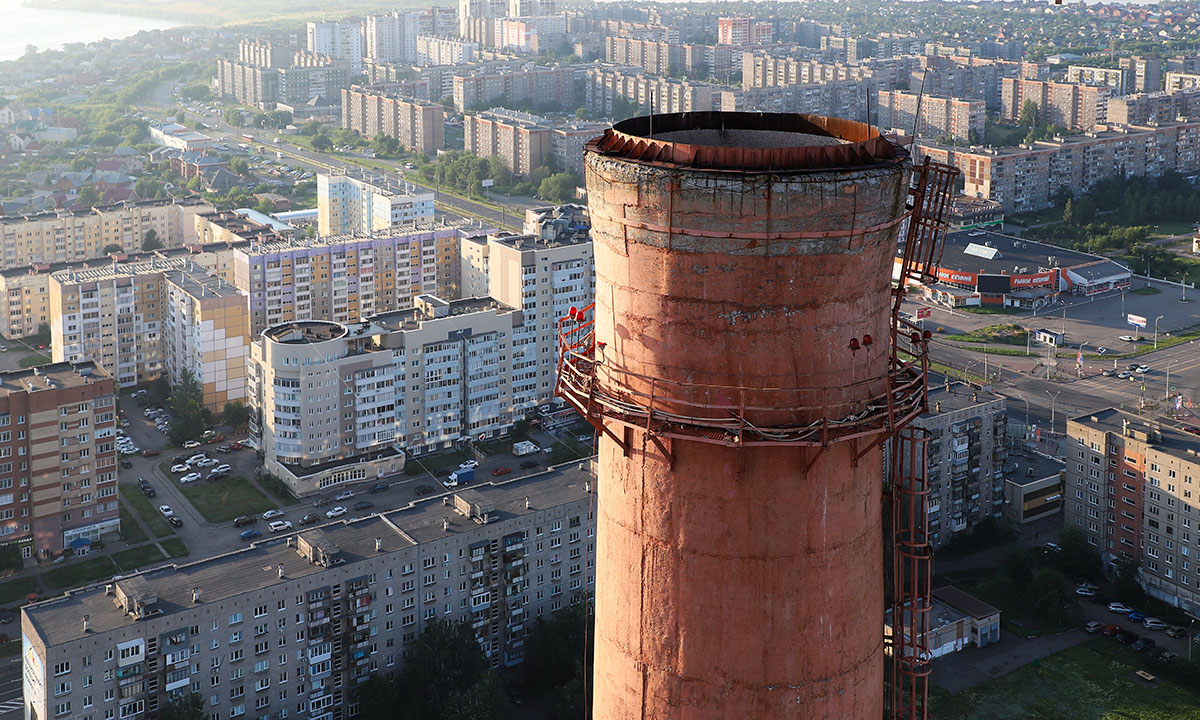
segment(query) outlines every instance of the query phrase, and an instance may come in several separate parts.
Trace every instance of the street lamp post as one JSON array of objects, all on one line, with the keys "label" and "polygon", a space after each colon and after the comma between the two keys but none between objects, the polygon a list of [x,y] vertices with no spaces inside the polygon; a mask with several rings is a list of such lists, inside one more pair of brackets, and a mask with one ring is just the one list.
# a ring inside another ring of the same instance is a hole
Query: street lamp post
[{"label": "street lamp post", "polygon": [[1051,394],[1049,390],[1043,390],[1052,399],[1051,414],[1051,422],[1050,431],[1053,432],[1055,424],[1054,422],[1055,418],[1055,412],[1057,397],[1061,394],[1061,390],[1052,394]]},{"label": "street lamp post", "polygon": [[1164,317],[1164,315],[1160,315],[1155,318],[1154,335],[1154,346],[1153,344],[1154,349],[1158,349],[1157,348],[1158,321]]},{"label": "street lamp post", "polygon": [[1030,429],[1030,412],[1029,403],[1027,399],[1023,395],[1017,394],[1018,399],[1022,400],[1025,404],[1026,408],[1025,425],[1025,430],[1027,437]]},{"label": "street lamp post", "polygon": [[1176,360],[1171,360],[1173,361],[1168,362],[1166,370],[1166,378],[1164,400],[1169,400],[1171,394],[1170,387],[1170,374],[1171,366]]}]

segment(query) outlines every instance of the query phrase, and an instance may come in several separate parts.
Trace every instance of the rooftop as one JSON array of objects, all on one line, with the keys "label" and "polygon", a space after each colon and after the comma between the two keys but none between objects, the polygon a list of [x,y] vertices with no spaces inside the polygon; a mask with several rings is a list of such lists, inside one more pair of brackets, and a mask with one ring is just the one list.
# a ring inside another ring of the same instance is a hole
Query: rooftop
[{"label": "rooftop", "polygon": [[1005,399],[1001,395],[983,390],[962,382],[948,380],[942,384],[935,385],[931,379],[928,392],[929,411],[922,417],[932,417],[945,413],[957,411],[995,401]]},{"label": "rooftop", "polygon": [[932,595],[934,599],[973,617],[980,619],[999,614],[999,610],[989,604],[978,599],[972,595],[953,586],[944,586],[932,590]]},{"label": "rooftop", "polygon": [[[185,565],[171,565],[137,574],[145,581],[141,591],[157,598],[156,610],[167,616],[204,603],[216,603],[295,579],[324,572],[326,568],[311,563],[283,538],[273,537],[239,550]],[[361,518],[331,522],[321,526],[322,536],[311,536],[308,529],[300,534],[324,547],[336,547],[346,565],[454,535],[466,536],[478,530],[477,522],[454,511],[452,493],[445,493],[416,501],[403,508]],[[490,522],[502,521],[587,498],[591,473],[575,462],[534,474],[499,483],[493,482],[473,487],[492,507]],[[134,624],[135,619],[121,610],[101,583],[23,608],[32,627],[51,646],[83,638],[82,616],[89,615],[90,633],[104,633]],[[197,589],[197,602],[192,601],[192,588]],[[284,579],[280,579],[278,569],[282,565]],[[449,505],[443,504],[442,497],[450,498]]]},{"label": "rooftop", "polygon": [[[1179,456],[1189,456],[1191,462],[1200,462],[1200,423],[1188,424],[1153,421],[1125,411],[1113,408],[1108,408],[1069,419],[1070,421],[1092,428],[1120,435],[1125,435],[1126,421],[1130,432],[1150,432],[1157,429],[1158,433],[1150,443],[1165,452]],[[1192,428],[1195,432],[1189,432],[1183,428]]]},{"label": "rooftop", "polygon": [[[940,268],[955,271],[1016,275],[1031,274],[1054,267],[1075,269],[1080,266],[1096,263],[1095,268],[1099,269],[1100,264],[1108,264],[1113,271],[1120,266],[1105,258],[1055,246],[982,230],[949,233],[944,244]],[[976,253],[981,247],[992,251],[992,259]]]},{"label": "rooftop", "polygon": [[191,296],[198,299],[216,297],[224,297],[237,296],[242,294],[236,287],[216,276],[208,273],[205,269],[194,265],[189,265],[177,270],[168,271],[167,278],[175,285]]},{"label": "rooftop", "polygon": [[130,277],[165,272],[170,270],[183,268],[188,261],[184,257],[166,258],[155,256],[148,259],[135,262],[113,262],[88,268],[72,268],[53,273],[52,278],[64,284],[100,281],[122,277]]},{"label": "rooftop", "polygon": [[504,232],[487,235],[489,242],[521,251],[532,251],[574,246],[592,243],[589,235],[585,233],[575,234],[567,234],[554,238],[546,238],[531,234],[516,234]]},{"label": "rooftop", "polygon": [[89,361],[80,363],[61,362],[33,368],[0,372],[0,391],[6,395],[34,392],[47,389],[58,389],[70,387],[81,387],[109,377],[105,371]]},{"label": "rooftop", "polygon": [[1022,449],[1017,452],[1009,455],[1004,465],[1004,472],[1007,480],[1017,485],[1025,485],[1043,480],[1059,473],[1065,468],[1064,463],[1053,458],[1029,449]]},{"label": "rooftop", "polygon": [[262,332],[262,336],[277,343],[298,345],[319,343],[341,338],[347,335],[348,331],[347,327],[339,323],[328,321],[297,321],[277,325],[266,329]]}]

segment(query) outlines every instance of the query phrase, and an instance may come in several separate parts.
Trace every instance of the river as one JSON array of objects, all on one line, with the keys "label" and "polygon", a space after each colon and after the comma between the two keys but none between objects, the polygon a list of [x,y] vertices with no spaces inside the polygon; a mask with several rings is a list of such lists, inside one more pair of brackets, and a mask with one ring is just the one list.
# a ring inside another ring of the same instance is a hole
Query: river
[{"label": "river", "polygon": [[24,54],[27,45],[35,45],[39,50],[59,49],[66,43],[91,42],[109,38],[127,37],[143,30],[164,29],[179,24],[166,20],[87,12],[51,10],[23,6],[20,0],[0,0],[0,61],[17,59]]}]

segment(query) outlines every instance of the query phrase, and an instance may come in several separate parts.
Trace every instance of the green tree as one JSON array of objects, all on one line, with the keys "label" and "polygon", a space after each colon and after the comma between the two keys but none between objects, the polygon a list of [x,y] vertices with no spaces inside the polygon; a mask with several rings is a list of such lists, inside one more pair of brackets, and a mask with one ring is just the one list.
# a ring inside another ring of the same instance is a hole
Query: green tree
[{"label": "green tree", "polygon": [[1137,561],[1129,558],[1121,557],[1116,560],[1117,575],[1114,584],[1114,590],[1117,600],[1130,604],[1139,604],[1145,600],[1146,594],[1141,585],[1138,578],[1139,571]]},{"label": "green tree", "polygon": [[425,628],[414,644],[397,679],[400,696],[408,699],[399,715],[406,720],[440,720],[455,697],[466,692],[482,679],[490,667],[468,623],[449,623],[435,618]]},{"label": "green tree", "polygon": [[1032,597],[1031,613],[1041,621],[1048,624],[1065,625],[1072,623],[1079,611],[1078,599],[1062,573],[1052,567],[1042,567],[1035,577],[1027,595]]},{"label": "green tree", "polygon": [[1017,587],[1026,587],[1033,580],[1033,565],[1027,552],[1019,550],[1013,550],[1005,553],[999,558],[998,567],[1002,575],[1013,585]]},{"label": "green tree", "polygon": [[230,158],[227,163],[227,168],[234,173],[248,179],[251,175],[248,161],[243,157],[236,156]]},{"label": "green tree", "polygon": [[514,717],[514,707],[505,693],[498,676],[493,672],[487,672],[465,691],[451,698],[447,704],[446,708],[440,716],[440,720],[509,720]]},{"label": "green tree", "polygon": [[205,414],[202,399],[202,388],[190,369],[182,370],[180,382],[172,387],[170,398],[171,416],[169,434],[172,443],[177,446],[188,440],[198,440],[205,429]]},{"label": "green tree", "polygon": [[160,710],[159,720],[206,720],[207,716],[204,710],[203,697],[198,693],[192,692],[185,695],[169,695],[166,701]]},{"label": "green tree", "polygon": [[233,107],[227,107],[222,112],[222,117],[225,123],[234,127],[241,127],[244,121],[244,114],[239,108]]},{"label": "green tree", "polygon": [[540,182],[538,189],[538,196],[545,200],[558,203],[565,202],[573,197],[576,185],[576,178],[572,173],[554,173]]},{"label": "green tree", "polygon": [[590,698],[585,698],[582,690],[591,674],[591,656],[584,651],[592,644],[587,640],[594,635],[594,613],[590,596],[581,593],[575,595],[570,603],[547,618],[537,617],[526,643],[526,658],[523,664],[524,685],[533,696],[540,696],[550,692],[555,694],[554,705],[564,706],[554,713],[554,717],[584,717],[582,703],[587,702],[590,706]]},{"label": "green tree", "polygon": [[81,206],[89,209],[95,206],[99,201],[99,195],[96,189],[92,185],[82,187],[77,196],[77,204]]},{"label": "green tree", "polygon": [[123,253],[124,249],[120,244],[114,244],[108,244],[103,248],[102,253],[106,255],[116,253]]},{"label": "green tree", "polygon": [[318,151],[326,151],[331,148],[333,144],[328,135],[322,133],[314,136],[311,143],[313,148]]},{"label": "green tree", "polygon": [[360,716],[362,720],[393,720],[397,714],[397,708],[402,707],[404,700],[399,693],[399,689],[395,681],[376,672],[371,674],[359,687]]},{"label": "green tree", "polygon": [[377,155],[387,157],[395,156],[399,150],[399,143],[397,138],[379,132],[371,139],[371,147]]},{"label": "green tree", "polygon": [[1026,127],[1033,128],[1038,125],[1040,114],[1039,104],[1031,99],[1026,99],[1023,103],[1019,115],[1018,124]]},{"label": "green tree", "polygon": [[1087,545],[1084,535],[1077,528],[1066,528],[1061,533],[1058,542],[1062,551],[1056,554],[1057,565],[1062,572],[1074,576],[1082,576],[1090,578],[1098,578],[1102,573],[1102,562],[1099,554]]},{"label": "green tree", "polygon": [[147,252],[162,248],[164,246],[157,233],[152,227],[145,233],[142,244],[142,250]]},{"label": "green tree", "polygon": [[310,120],[299,129],[300,134],[308,136],[315,136],[322,130],[323,126],[316,120]]},{"label": "green tree", "polygon": [[122,132],[124,139],[124,144],[128,146],[133,146],[144,140],[148,134],[146,127],[140,124],[132,123],[125,126]]}]

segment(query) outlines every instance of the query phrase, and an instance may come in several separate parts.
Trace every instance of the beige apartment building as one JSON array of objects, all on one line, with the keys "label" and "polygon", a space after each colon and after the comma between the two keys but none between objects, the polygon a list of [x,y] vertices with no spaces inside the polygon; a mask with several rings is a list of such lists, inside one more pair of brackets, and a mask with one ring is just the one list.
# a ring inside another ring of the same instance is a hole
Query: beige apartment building
[{"label": "beige apartment building", "polygon": [[[899,129],[910,135],[916,127],[916,134],[922,137],[945,137],[966,142],[979,142],[983,138],[987,107],[982,99],[975,100],[926,96],[900,91],[881,91],[877,93],[878,125],[882,128]],[[920,122],[916,121],[919,108]]]},{"label": "beige apartment building", "polygon": [[691,76],[698,72],[704,65],[708,65],[708,72],[717,77],[724,77],[715,73],[716,54],[724,55],[726,66],[734,53],[734,48],[662,42],[639,38],[609,35],[604,38],[605,61],[616,64],[636,66],[651,74],[668,75],[685,72]]},{"label": "beige apartment building", "polygon": [[246,378],[249,355],[249,320],[246,294],[230,284],[209,274],[202,267],[187,265],[180,269],[166,272],[163,343],[167,374],[172,384],[180,382],[185,369],[190,371],[201,387],[203,405],[215,414],[221,412],[227,403],[247,404]]},{"label": "beige apartment building", "polygon": [[1111,88],[1113,96],[1121,96],[1135,92],[1135,85],[1128,69],[1122,68],[1108,68],[1074,65],[1069,65],[1066,75],[1066,82],[1071,83],[1106,86]]},{"label": "beige apartment building", "polygon": [[59,364],[0,373],[0,544],[18,544],[23,557],[47,560],[58,556],[75,541],[99,541],[103,535],[119,533],[115,436],[115,392],[112,379],[93,363]]},{"label": "beige apartment building", "polygon": [[460,40],[456,38],[419,35],[416,39],[416,63],[423,66],[460,65],[474,62],[478,59],[479,49],[478,43]]},{"label": "beige apartment building", "polygon": [[528,101],[535,104],[551,104],[567,110],[575,108],[575,87],[576,71],[574,67],[549,67],[526,66],[507,70],[502,69],[456,74],[453,79],[453,98],[455,109],[461,112],[487,106],[500,99],[512,102]]},{"label": "beige apartment building", "polygon": [[1165,85],[1164,89],[1168,92],[1174,92],[1184,90],[1190,90],[1200,88],[1200,72],[1167,72],[1165,78]]},{"label": "beige apartment building", "polygon": [[435,216],[434,193],[422,191],[404,181],[382,175],[374,175],[368,178],[348,175],[319,173],[317,177],[318,231],[320,235],[368,234],[383,231],[401,231],[432,222]]},{"label": "beige apartment building", "polygon": [[444,148],[444,109],[442,105],[407,97],[393,96],[382,89],[356,86],[341,91],[342,111],[342,128],[350,129],[367,138],[372,138],[379,133],[396,138],[406,150],[431,155]]},{"label": "beige apartment building", "polygon": [[498,668],[521,663],[532,624],[568,604],[575,595],[595,590],[594,477],[577,462],[542,473],[438,494],[401,509],[321,525],[205,559],[123,576],[24,607],[20,631],[25,638],[22,694],[26,717],[100,720],[105,709],[127,719],[160,713],[171,693],[198,686],[206,711],[222,718],[257,717],[344,720],[360,714],[358,689],[372,672],[393,672],[401,667],[424,629],[436,619],[468,627],[491,665]]},{"label": "beige apartment building", "polygon": [[1127,76],[1132,80],[1132,93],[1156,92],[1162,89],[1164,63],[1162,58],[1155,56],[1133,56],[1119,58],[1119,67],[1127,72]]},{"label": "beige apartment building", "polygon": [[1078,529],[1110,568],[1120,558],[1132,559],[1138,565],[1140,583],[1148,593],[1193,615],[1200,613],[1200,454],[1200,438],[1170,423],[1154,421],[1111,408],[1070,419],[1067,427],[1065,509],[1065,526]]},{"label": "beige apartment building", "polygon": [[721,86],[701,82],[683,81],[644,73],[639,68],[617,67],[603,65],[590,67],[586,72],[586,104],[595,113],[612,114],[614,99],[621,98],[646,109],[650,109],[652,97],[654,113],[674,113],[708,111],[716,109],[714,103],[719,103]]},{"label": "beige apartment building", "polygon": [[1148,125],[1154,123],[1172,122],[1181,117],[1188,118],[1200,118],[1200,87],[1180,90],[1138,93],[1108,100],[1107,118],[1110,123],[1130,125]]},{"label": "beige apartment building", "polygon": [[1051,124],[1069,130],[1088,130],[1106,122],[1112,89],[1103,85],[1087,85],[1015,78],[1002,78],[1001,83],[1001,118],[1012,121],[1019,120],[1025,101],[1031,101],[1037,105],[1039,113],[1039,122]]},{"label": "beige apartment building", "polygon": [[193,217],[197,214],[212,211],[212,206],[203,200],[173,200],[167,199],[129,202],[97,207],[89,211],[56,210],[30,215],[0,216],[0,269],[4,269],[43,264],[78,261],[102,257],[104,248],[113,245],[120,246],[126,254],[140,251],[147,232],[153,230],[164,247],[176,247],[195,241]]},{"label": "beige apartment building", "polygon": [[1041,209],[1050,206],[1062,187],[1078,194],[1089,192],[1099,181],[1121,174],[1125,176],[1157,176],[1172,170],[1188,175],[1200,173],[1200,121],[1162,123],[1151,127],[1125,126],[1100,126],[1093,132],[1015,147],[963,149],[919,142],[919,154],[958,167],[964,175],[964,194],[1000,203],[1008,213]]},{"label": "beige apartment building", "polygon": [[516,175],[528,175],[541,165],[549,155],[553,155],[561,168],[572,171],[582,176],[583,146],[592,139],[602,134],[607,125],[599,123],[575,122],[553,122],[536,115],[494,107],[488,111],[464,116],[465,149],[482,158],[499,156]]},{"label": "beige apartment building", "polygon": [[107,371],[122,389],[157,379],[165,369],[161,334],[164,329],[163,304],[166,271],[183,267],[186,262],[181,259],[161,260],[156,259],[122,265],[116,263],[95,268],[62,271],[49,276],[53,362],[93,362]]}]

